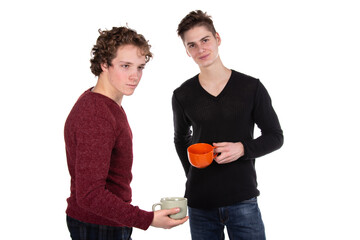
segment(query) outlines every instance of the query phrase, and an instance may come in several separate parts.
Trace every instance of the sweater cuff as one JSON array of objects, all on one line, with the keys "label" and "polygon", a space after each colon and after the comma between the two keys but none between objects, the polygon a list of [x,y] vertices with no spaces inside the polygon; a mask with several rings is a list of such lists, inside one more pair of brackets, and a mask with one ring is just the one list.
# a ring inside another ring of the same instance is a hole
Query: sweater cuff
[{"label": "sweater cuff", "polygon": [[249,159],[248,154],[248,147],[246,142],[242,141],[240,142],[243,144],[244,150],[244,155],[239,159],[244,160],[248,160]]},{"label": "sweater cuff", "polygon": [[147,230],[150,226],[153,220],[154,216],[154,212],[149,212],[141,210],[140,209],[139,216],[139,220],[135,223],[134,227],[144,230]]}]

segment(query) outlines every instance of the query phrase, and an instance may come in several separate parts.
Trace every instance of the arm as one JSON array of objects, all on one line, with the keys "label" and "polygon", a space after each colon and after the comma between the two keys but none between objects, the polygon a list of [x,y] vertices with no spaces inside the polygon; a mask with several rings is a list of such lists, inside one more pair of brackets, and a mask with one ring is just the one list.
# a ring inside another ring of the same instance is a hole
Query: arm
[{"label": "arm", "polygon": [[176,150],[178,155],[180,159],[186,175],[188,174],[190,166],[187,155],[187,149],[191,144],[192,137],[192,133],[190,129],[190,124],[188,119],[187,119],[183,109],[176,97],[175,92],[172,97],[173,120],[174,126],[174,141]]},{"label": "arm", "polygon": [[259,81],[256,93],[253,114],[254,121],[261,130],[261,136],[254,140],[246,140],[242,142],[228,142],[212,143],[216,147],[215,152],[222,154],[214,159],[218,164],[226,164],[235,161],[241,157],[244,159],[250,159],[257,158],[276,150],[282,146],[283,142],[283,135],[278,118],[272,106],[270,97],[264,86]]},{"label": "arm", "polygon": [[254,121],[261,131],[261,135],[257,139],[244,140],[243,142],[245,154],[245,159],[251,159],[260,157],[272,152],[280,148],[283,144],[283,133],[276,113],[272,106],[271,99],[267,91],[259,80],[258,85],[256,92],[253,114]]},{"label": "arm", "polygon": [[112,125],[107,121],[94,115],[91,119],[84,119],[79,122],[75,132],[76,136],[76,156],[75,171],[76,191],[77,201],[78,205],[87,211],[125,226],[140,228],[146,230],[150,225],[154,216],[153,212],[147,212],[142,210],[137,207],[130,204],[128,199],[124,199],[120,196],[114,194],[106,188],[106,183],[108,176],[110,165],[111,154],[115,141],[114,130]]}]

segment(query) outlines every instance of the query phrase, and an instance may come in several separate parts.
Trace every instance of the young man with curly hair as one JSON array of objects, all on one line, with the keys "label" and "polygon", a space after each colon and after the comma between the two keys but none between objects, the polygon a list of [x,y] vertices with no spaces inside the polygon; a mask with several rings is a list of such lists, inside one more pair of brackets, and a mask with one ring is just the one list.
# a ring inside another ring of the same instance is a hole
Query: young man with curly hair
[{"label": "young man with curly hair", "polygon": [[96,85],[83,93],[73,107],[66,121],[64,132],[68,167],[71,178],[71,192],[66,210],[68,227],[73,240],[98,239],[131,239],[132,228],[135,227],[145,230],[150,226],[165,228],[171,228],[185,222],[187,218],[176,220],[170,219],[168,215],[177,213],[180,209],[162,210],[154,212],[147,212],[136,206],[131,205],[132,195],[130,184],[132,177],[131,169],[133,161],[132,134],[126,115],[121,103],[124,96],[132,95],[140,81],[145,66],[152,56],[148,42],[142,35],[127,27],[115,27],[107,31],[99,31],[100,35],[92,50],[91,71],[98,79]]},{"label": "young man with curly hair", "polygon": [[[174,122],[174,140],[176,149],[184,169],[187,178],[185,195],[188,199],[191,234],[193,240],[213,240],[224,239],[224,227],[226,226],[230,239],[259,240],[265,239],[265,231],[257,201],[258,193],[255,166],[255,159],[280,148],[283,143],[283,135],[278,118],[272,106],[270,96],[261,82],[257,79],[228,68],[224,66],[219,56],[220,36],[216,31],[210,16],[200,10],[191,12],[181,20],[177,31],[183,42],[187,53],[199,67],[200,73],[186,81],[174,91],[172,99]],[[187,158],[187,148],[192,144],[201,142],[213,144],[218,155],[209,167],[201,169],[191,166]],[[255,123],[261,130],[261,136],[255,139],[253,133]]]}]

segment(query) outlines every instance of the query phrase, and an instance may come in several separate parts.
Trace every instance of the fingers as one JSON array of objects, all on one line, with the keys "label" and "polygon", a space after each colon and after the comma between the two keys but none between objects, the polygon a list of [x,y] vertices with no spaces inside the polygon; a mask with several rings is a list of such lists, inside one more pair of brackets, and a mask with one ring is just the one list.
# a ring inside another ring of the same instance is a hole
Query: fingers
[{"label": "fingers", "polygon": [[220,142],[218,143],[213,143],[213,146],[218,147],[226,146],[228,143],[229,142]]},{"label": "fingers", "polygon": [[229,143],[227,142],[222,142],[218,143],[213,143],[214,148],[215,146],[214,151],[216,153],[220,153],[226,151],[230,150],[229,149]]},{"label": "fingers", "polygon": [[221,142],[219,143],[213,143],[213,146],[215,146],[214,152],[217,153],[221,153],[214,160],[219,164],[223,164],[232,162],[238,159],[242,156],[244,155],[244,150],[243,146],[241,142],[232,143],[228,142]]},{"label": "fingers", "polygon": [[215,158],[215,161],[219,164],[223,164],[228,163],[233,161],[233,157],[231,156],[225,156],[225,154],[221,154],[220,156]]},{"label": "fingers", "polygon": [[[169,226],[170,228],[180,225],[184,223],[188,220],[188,216],[185,217],[181,219],[175,219],[169,218]],[[174,208],[172,209],[167,210],[165,211],[170,214],[167,215],[175,214],[179,212],[180,212],[180,208]]]},{"label": "fingers", "polygon": [[214,152],[216,153],[220,153],[224,151],[226,149],[223,149],[227,146],[227,142],[222,142],[218,143],[213,143],[214,148],[215,146]]},{"label": "fingers", "polygon": [[186,222],[189,218],[187,215],[186,217],[182,218],[184,219],[173,220],[175,219],[172,220],[174,223],[173,227],[180,225]]},{"label": "fingers", "polygon": [[228,155],[224,153],[220,154],[222,155],[217,156],[214,160],[219,164],[224,164],[230,162],[233,158],[233,157]]},{"label": "fingers", "polygon": [[215,160],[216,161],[220,161],[227,157],[226,154],[227,156],[226,152],[230,151],[229,150],[227,146],[228,146],[228,143],[226,142],[222,142],[218,143],[213,143],[214,148],[215,146],[214,152],[217,153],[222,153],[216,157]]},{"label": "fingers", "polygon": [[188,217],[185,217],[181,219],[173,219],[168,216],[179,212],[180,210],[180,208],[174,208],[172,209],[167,209],[169,210],[163,209],[165,210],[159,210],[154,212],[154,218],[151,226],[158,227],[166,229],[169,229],[182,224],[186,222],[188,219]]},{"label": "fingers", "polygon": [[180,208],[173,208],[171,209],[167,209],[163,210],[165,216],[166,215],[170,215],[175,214],[180,212]]}]

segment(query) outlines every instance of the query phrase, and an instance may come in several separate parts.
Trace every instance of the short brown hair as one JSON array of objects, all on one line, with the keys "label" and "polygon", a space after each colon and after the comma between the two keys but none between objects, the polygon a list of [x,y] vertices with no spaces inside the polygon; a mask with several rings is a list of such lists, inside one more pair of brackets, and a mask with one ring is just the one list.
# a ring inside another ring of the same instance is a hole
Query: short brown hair
[{"label": "short brown hair", "polygon": [[180,37],[184,40],[184,36],[185,32],[193,28],[194,27],[201,26],[205,26],[214,36],[216,35],[216,31],[211,18],[205,11],[205,13],[200,10],[196,10],[191,12],[182,19],[178,26],[177,32]]},{"label": "short brown hair", "polygon": [[151,45],[149,45],[147,40],[145,39],[143,35],[139,34],[134,30],[127,27],[114,27],[110,30],[106,30],[102,31],[100,28],[98,31],[100,35],[97,40],[91,51],[92,57],[90,61],[91,65],[90,67],[91,71],[95,76],[99,76],[102,73],[101,64],[105,63],[109,66],[112,66],[111,62],[116,56],[117,51],[120,46],[129,45],[133,45],[139,48],[147,63],[152,58],[152,54],[150,51]]}]

